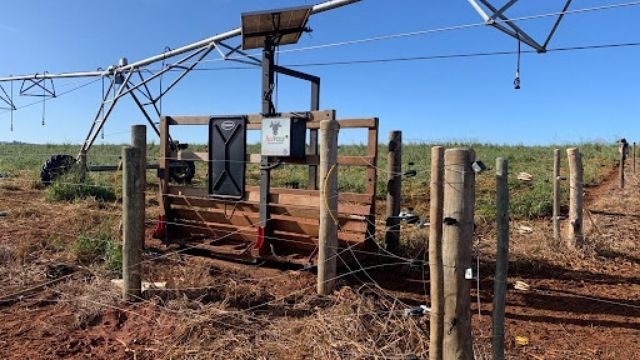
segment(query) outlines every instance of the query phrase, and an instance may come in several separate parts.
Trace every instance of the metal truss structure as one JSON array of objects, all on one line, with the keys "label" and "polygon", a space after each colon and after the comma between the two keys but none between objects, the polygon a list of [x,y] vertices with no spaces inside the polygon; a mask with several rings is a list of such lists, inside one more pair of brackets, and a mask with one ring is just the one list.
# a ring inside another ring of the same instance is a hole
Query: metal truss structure
[{"label": "metal truss structure", "polygon": [[[0,105],[4,109],[13,111],[17,109],[14,102],[12,89],[10,94],[3,88],[3,83],[21,82],[20,96],[43,96],[43,115],[46,98],[56,97],[54,81],[61,79],[84,78],[101,78],[108,81],[108,85],[103,93],[100,104],[78,156],[88,153],[119,101],[128,96],[132,99],[154,131],[159,135],[159,130],[153,119],[161,116],[161,110],[159,104],[162,98],[211,54],[217,54],[220,60],[238,62],[258,67],[264,66],[262,60],[242,50],[242,44],[237,44],[242,33],[241,28],[237,28],[172,50],[166,48],[163,53],[132,63],[123,58],[115,65],[103,70],[51,74],[46,72],[29,75],[0,77]],[[312,107],[317,107],[319,78],[302,72],[274,65],[275,72],[305,80],[311,82]],[[311,16],[354,3],[361,0],[330,0],[311,7]],[[170,72],[177,75],[166,87],[162,87],[163,76]],[[159,91],[151,83],[155,81],[160,83]],[[153,65],[161,67],[153,70]]]},{"label": "metal truss structure", "polygon": [[506,34],[524,43],[539,53],[545,53],[549,44],[563,19],[566,12],[571,4],[572,0],[566,0],[562,9],[544,42],[540,43],[527,34],[524,30],[513,21],[509,19],[505,13],[509,9],[513,7],[519,0],[508,0],[505,4],[498,8],[491,4],[490,0],[468,0],[469,3],[482,18],[486,24],[492,26]]}]

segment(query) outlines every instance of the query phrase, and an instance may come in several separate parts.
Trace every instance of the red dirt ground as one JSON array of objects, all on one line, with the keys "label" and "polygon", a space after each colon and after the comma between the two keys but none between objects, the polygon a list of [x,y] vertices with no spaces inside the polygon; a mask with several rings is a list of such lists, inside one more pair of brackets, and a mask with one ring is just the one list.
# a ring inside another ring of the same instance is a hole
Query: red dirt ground
[{"label": "red dirt ground", "polygon": [[[421,272],[405,265],[360,273],[340,280],[341,290],[325,300],[314,295],[314,274],[300,270],[242,264],[186,254],[162,256],[172,250],[149,238],[145,255],[147,280],[166,281],[169,288],[209,287],[204,289],[158,292],[147,296],[145,301],[133,305],[119,300],[119,290],[109,284],[106,274],[78,263],[66,249],[81,232],[91,233],[108,216],[117,217],[118,205],[103,205],[90,201],[71,204],[45,203],[42,191],[18,182],[17,189],[0,188],[0,206],[11,213],[0,221],[0,261],[3,265],[0,283],[0,359],[259,359],[350,358],[367,359],[391,357],[383,345],[395,342],[391,348],[401,358],[410,353],[428,359],[428,319],[408,320],[390,315],[401,308],[400,301],[410,305],[428,304]],[[509,282],[523,281],[531,286],[531,291],[508,290],[506,327],[507,355],[509,359],[640,359],[640,222],[640,185],[630,173],[627,189],[619,190],[615,174],[598,187],[588,190],[587,209],[623,213],[627,216],[592,214],[587,223],[588,248],[580,252],[554,249],[550,244],[551,227],[548,220],[513,222]],[[479,231],[480,277],[480,316],[475,299],[478,293],[473,290],[473,327],[477,358],[491,358],[491,307],[495,245],[491,228]],[[528,346],[517,346],[514,341],[516,335],[528,338]],[[365,311],[386,311],[388,316],[367,315]],[[522,224],[533,228],[533,234],[517,230]],[[374,330],[377,341],[367,334]],[[53,281],[49,286],[33,287]]]}]

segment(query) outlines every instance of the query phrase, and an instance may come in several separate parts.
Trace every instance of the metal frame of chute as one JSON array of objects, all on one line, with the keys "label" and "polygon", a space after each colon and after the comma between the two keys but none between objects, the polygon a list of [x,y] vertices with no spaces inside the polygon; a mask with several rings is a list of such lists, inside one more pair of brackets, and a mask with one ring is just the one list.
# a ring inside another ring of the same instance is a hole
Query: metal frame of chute
[{"label": "metal frame of chute", "polygon": [[[41,84],[48,79],[52,84],[55,79],[63,79],[96,77],[109,78],[109,84],[101,99],[101,103],[78,155],[77,159],[88,152],[113,111],[119,100],[128,95],[130,96],[154,131],[159,135],[159,130],[147,108],[151,107],[157,118],[161,115],[157,103],[176,85],[211,53],[215,50],[223,61],[233,61],[261,67],[262,60],[241,50],[241,45],[231,46],[224,42],[242,36],[241,27],[229,31],[129,64],[125,58],[121,59],[117,66],[111,66],[106,70],[102,70],[53,74],[47,73],[17,76],[0,77],[0,100],[7,104],[11,111],[17,110],[13,98],[13,94],[9,97],[1,83],[20,81],[24,83]],[[319,78],[314,76],[276,65],[275,72],[309,81],[312,85],[312,107],[317,105]],[[312,6],[310,15],[321,13],[361,1],[362,0],[331,0]],[[154,80],[161,79],[164,74],[177,70],[182,72],[165,88],[160,90],[159,94],[153,95],[149,85]],[[155,72],[148,68],[150,65],[162,63],[162,68]],[[169,59],[174,58],[188,54],[171,64],[164,63]],[[49,93],[44,85],[45,93]],[[145,98],[145,103],[139,95]]]}]

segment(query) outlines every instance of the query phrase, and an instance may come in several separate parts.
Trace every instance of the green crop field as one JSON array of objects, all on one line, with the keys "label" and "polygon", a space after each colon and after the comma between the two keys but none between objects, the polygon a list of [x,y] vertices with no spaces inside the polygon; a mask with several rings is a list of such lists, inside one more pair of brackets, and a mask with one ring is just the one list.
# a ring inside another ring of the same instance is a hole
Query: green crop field
[{"label": "green crop field", "polygon": [[[566,146],[510,146],[483,144],[444,144],[447,148],[464,147],[473,148],[476,152],[476,157],[487,165],[489,170],[477,176],[477,215],[492,218],[494,211],[495,185],[493,168],[497,157],[505,157],[510,163],[511,212],[514,218],[536,218],[550,215],[552,208],[551,198],[552,188],[553,149],[558,148],[565,150]],[[0,174],[27,178],[37,183],[40,168],[46,159],[55,154],[77,154],[79,145],[54,145],[0,144]],[[430,154],[431,144],[408,143],[403,146],[403,172],[414,169],[418,175],[403,179],[403,208],[412,209],[421,215],[428,214]],[[618,156],[617,146],[609,144],[586,143],[578,145],[583,154],[586,184],[596,184],[609,174],[617,162]],[[306,166],[280,166],[272,172],[272,186],[305,188],[308,181]],[[352,192],[362,192],[365,188],[365,167],[340,167],[339,172],[339,191]],[[99,145],[93,147],[89,155],[89,163],[94,165],[117,164],[121,153],[122,145]],[[386,146],[380,146],[378,164],[378,198],[384,199],[386,188]],[[91,175],[91,182],[99,185],[118,186],[118,173],[95,173]],[[339,151],[340,155],[366,155],[366,145],[341,145]],[[206,185],[206,162],[198,162],[194,185]],[[258,184],[259,170],[256,164],[248,164],[247,169],[247,180],[249,185]],[[148,160],[154,163],[159,150],[155,144],[148,147]],[[533,181],[526,182],[516,179],[519,172],[525,172],[533,175]],[[562,174],[567,175],[566,155],[563,150]],[[206,145],[192,145],[193,151],[205,151]],[[153,172],[149,172],[149,184],[156,184]],[[250,152],[259,152],[258,145],[250,145]],[[568,185],[562,195],[565,203],[568,197]]]}]

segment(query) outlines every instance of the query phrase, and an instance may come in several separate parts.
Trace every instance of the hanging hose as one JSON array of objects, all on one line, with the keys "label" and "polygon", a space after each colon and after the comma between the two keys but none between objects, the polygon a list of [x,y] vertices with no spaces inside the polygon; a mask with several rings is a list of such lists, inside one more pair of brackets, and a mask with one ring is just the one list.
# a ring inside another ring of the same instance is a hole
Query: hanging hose
[{"label": "hanging hose", "polygon": [[514,81],[514,89],[518,90],[521,88],[520,83],[521,83],[520,76],[520,71],[521,51],[521,40],[520,35],[521,34],[517,33],[517,60],[516,73]]},{"label": "hanging hose", "polygon": [[[105,130],[103,122],[104,122],[104,106],[101,106],[100,113],[101,111],[100,120],[101,125],[102,123],[101,139],[104,140],[105,138]],[[101,78],[102,82],[102,101],[104,101],[105,97],[105,79],[104,74]]]},{"label": "hanging hose", "polygon": [[[157,99],[159,102],[158,106],[160,114],[161,116],[162,114],[162,106],[163,100],[162,102],[163,95],[162,97],[163,91],[163,81],[164,73],[160,75],[159,82],[159,98]],[[165,69],[166,63],[166,59],[163,57],[161,68],[161,72]],[[170,51],[171,51],[171,47],[165,46],[164,51],[165,54]]]},{"label": "hanging hose", "polygon": [[44,126],[45,126],[45,122],[46,106],[46,83],[44,82],[45,80],[43,79],[43,87],[42,85],[43,90],[42,99],[43,97],[42,106],[42,120],[41,125]]}]

